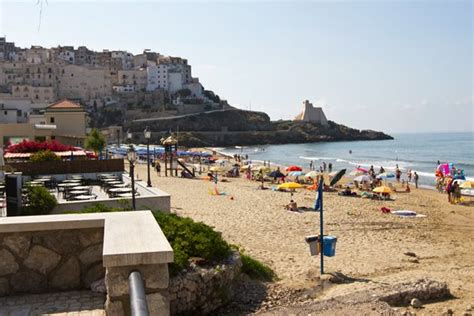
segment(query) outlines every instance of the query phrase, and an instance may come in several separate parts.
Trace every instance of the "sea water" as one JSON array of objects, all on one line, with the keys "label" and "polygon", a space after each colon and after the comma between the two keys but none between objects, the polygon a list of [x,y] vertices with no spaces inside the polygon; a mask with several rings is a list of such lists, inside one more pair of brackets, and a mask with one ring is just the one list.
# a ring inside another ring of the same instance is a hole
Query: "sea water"
[{"label": "sea water", "polygon": [[240,148],[232,147],[225,148],[221,151],[228,154],[248,154],[250,160],[258,162],[265,160],[275,164],[284,165],[298,165],[308,169],[311,160],[317,170],[324,162],[333,164],[333,171],[346,168],[349,172],[358,166],[368,168],[373,165],[377,173],[382,165],[388,171],[393,172],[398,164],[405,178],[408,170],[416,171],[420,177],[420,184],[433,186],[435,178],[434,173],[438,163],[452,162],[456,168],[462,169],[469,180],[474,180],[474,132],[466,132],[464,133],[430,133],[408,134],[393,134],[394,140],[338,142],[327,142],[300,144],[254,146]]}]

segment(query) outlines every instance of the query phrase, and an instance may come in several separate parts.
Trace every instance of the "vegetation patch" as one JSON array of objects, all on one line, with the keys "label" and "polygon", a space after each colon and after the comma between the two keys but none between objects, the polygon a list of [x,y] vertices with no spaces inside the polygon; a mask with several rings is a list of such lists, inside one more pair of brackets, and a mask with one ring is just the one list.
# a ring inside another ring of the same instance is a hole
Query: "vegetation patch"
[{"label": "vegetation patch", "polygon": [[26,197],[27,202],[27,206],[22,208],[22,213],[25,215],[41,215],[50,214],[57,205],[58,204],[56,198],[52,195],[50,193],[46,188],[42,187],[28,187]]},{"label": "vegetation patch", "polygon": [[251,278],[260,280],[265,281],[272,281],[276,279],[276,275],[274,271],[270,267],[259,261],[242,252],[241,253],[242,267],[241,272],[245,273]]},{"label": "vegetation patch", "polygon": [[56,161],[60,161],[61,159],[60,157],[53,152],[49,150],[42,150],[32,154],[29,159],[30,159],[31,162],[39,162]]},{"label": "vegetation patch", "polygon": [[154,212],[154,216],[174,250],[175,261],[170,266],[172,276],[188,266],[189,259],[192,257],[199,257],[209,261],[216,261],[224,259],[230,255],[231,249],[228,243],[222,238],[221,234],[215,231],[209,226],[200,222],[195,222],[191,219],[182,217],[172,214],[167,214],[160,212]]}]

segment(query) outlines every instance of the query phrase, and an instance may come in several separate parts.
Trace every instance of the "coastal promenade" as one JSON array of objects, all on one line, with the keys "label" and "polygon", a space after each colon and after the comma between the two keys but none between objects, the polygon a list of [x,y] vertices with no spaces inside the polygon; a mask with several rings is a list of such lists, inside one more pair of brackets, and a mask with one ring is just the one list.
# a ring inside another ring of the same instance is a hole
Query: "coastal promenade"
[{"label": "coastal promenade", "polygon": [[[325,193],[324,201],[325,205],[326,232],[337,237],[336,257],[326,258],[326,272],[339,274],[353,281],[323,288],[319,272],[319,257],[311,257],[304,237],[319,232],[319,214],[314,212],[295,213],[284,210],[283,206],[289,202],[291,194],[269,190],[257,190],[259,184],[242,178],[231,178],[217,185],[220,192],[225,192],[226,196],[209,195],[209,190],[214,184],[204,180],[158,177],[154,171],[151,179],[154,186],[165,188],[172,196],[171,211],[182,216],[187,216],[215,227],[228,242],[238,245],[253,257],[262,261],[274,269],[280,279],[277,283],[283,287],[295,289],[313,289],[318,298],[329,298],[382,285],[426,277],[446,282],[456,299],[425,305],[424,312],[429,314],[441,312],[446,306],[463,312],[474,300],[474,226],[473,206],[450,205],[445,195],[431,190],[413,189],[411,193],[393,193],[394,201],[377,201],[366,199],[339,196],[335,193]],[[394,210],[409,209],[427,216],[423,218],[400,218],[394,215],[381,213],[380,208],[384,206]],[[315,196],[314,192],[297,191],[293,197],[300,206],[313,207]],[[146,165],[138,165],[139,178],[146,178]]]}]

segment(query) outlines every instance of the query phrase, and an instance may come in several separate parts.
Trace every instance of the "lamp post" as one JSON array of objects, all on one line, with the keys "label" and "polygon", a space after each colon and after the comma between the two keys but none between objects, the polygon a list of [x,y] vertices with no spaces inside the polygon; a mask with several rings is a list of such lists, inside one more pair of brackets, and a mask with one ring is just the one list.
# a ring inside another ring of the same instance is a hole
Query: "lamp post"
[{"label": "lamp post", "polygon": [[136,210],[135,195],[135,189],[134,170],[134,166],[137,158],[136,153],[132,145],[130,145],[130,148],[127,154],[127,159],[129,163],[130,169],[130,174],[132,190],[132,206],[133,210]]},{"label": "lamp post", "polygon": [[132,139],[132,135],[133,136],[130,130],[128,128],[127,133],[127,137],[128,143],[130,143]]},{"label": "lamp post", "polygon": [[144,136],[147,141],[147,187],[152,187],[150,175],[150,154],[149,149],[151,134],[151,132],[147,126],[146,129],[144,131]]}]

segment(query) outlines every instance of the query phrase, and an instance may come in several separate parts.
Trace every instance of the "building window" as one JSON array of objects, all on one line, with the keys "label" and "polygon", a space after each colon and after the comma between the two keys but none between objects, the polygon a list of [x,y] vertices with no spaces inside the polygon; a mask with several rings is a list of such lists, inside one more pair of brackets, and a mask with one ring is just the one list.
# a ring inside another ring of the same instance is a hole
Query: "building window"
[{"label": "building window", "polygon": [[55,123],[55,121],[54,117],[50,117],[50,123],[53,123],[51,124]]}]

